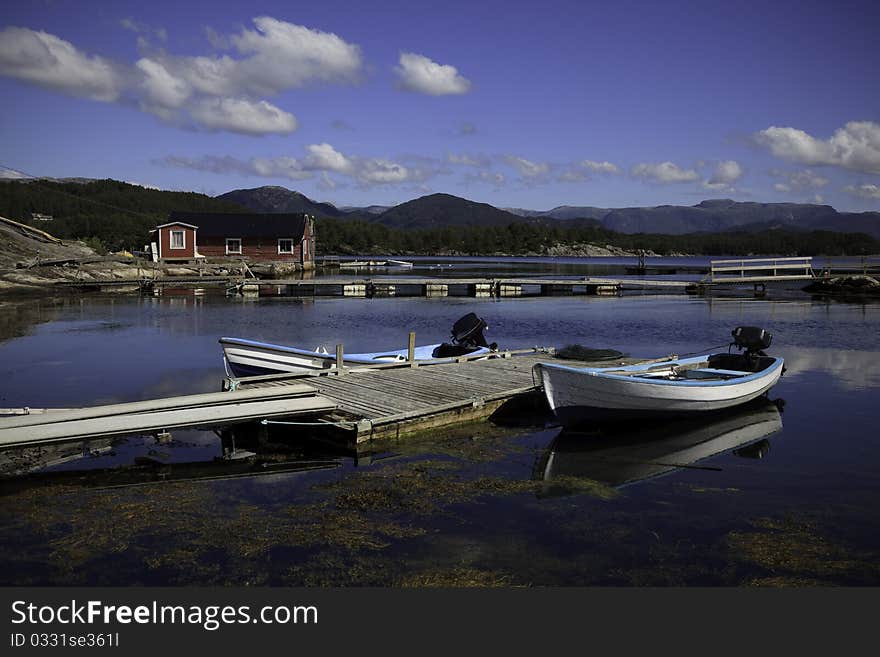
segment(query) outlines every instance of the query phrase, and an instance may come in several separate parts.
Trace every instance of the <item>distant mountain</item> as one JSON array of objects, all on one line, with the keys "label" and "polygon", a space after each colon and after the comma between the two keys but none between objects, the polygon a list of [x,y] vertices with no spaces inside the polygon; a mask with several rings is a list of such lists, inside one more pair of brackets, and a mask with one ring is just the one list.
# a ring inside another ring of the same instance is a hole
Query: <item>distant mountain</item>
[{"label": "distant mountain", "polygon": [[524,218],[499,209],[488,204],[472,201],[447,194],[438,193],[422,197],[396,206],[379,215],[375,220],[384,225],[397,228],[431,228],[443,226],[502,226],[528,221]]},{"label": "distant mountain", "polygon": [[610,210],[601,220],[605,228],[622,233],[650,233],[681,234],[697,232],[719,232],[745,229],[750,231],[777,228],[808,230],[830,230],[844,232],[865,232],[880,237],[880,213],[838,213],[832,206],[809,204],[738,202],[728,199],[705,200],[694,206],[660,206],[649,208],[622,208]]},{"label": "distant mountain", "polygon": [[329,203],[315,202],[301,193],[278,186],[264,186],[258,188],[234,190],[216,197],[220,200],[236,203],[257,212],[270,213],[304,213],[324,217],[340,217],[345,213]]},{"label": "distant mountain", "polygon": [[506,211],[525,217],[535,218],[539,217],[564,220],[577,219],[597,219],[601,220],[609,211],[609,209],[589,206],[559,206],[551,210],[543,211],[528,210],[517,208],[505,208]]},{"label": "distant mountain", "polygon": [[281,187],[268,186],[252,189],[235,190],[216,198],[237,203],[254,211],[276,213],[305,212],[318,216],[379,223],[394,228],[432,228],[442,226],[505,226],[512,223],[535,223],[573,227],[600,226],[612,231],[629,234],[640,233],[677,235],[691,233],[726,232],[730,231],[749,232],[777,229],[800,230],[826,230],[836,232],[862,232],[880,238],[880,212],[839,213],[832,206],[812,204],[740,202],[729,199],[709,199],[692,206],[663,205],[654,207],[604,208],[590,206],[560,206],[544,211],[515,208],[503,209],[447,194],[434,194],[415,199],[396,206],[337,207],[329,203],[318,203],[297,192]]}]

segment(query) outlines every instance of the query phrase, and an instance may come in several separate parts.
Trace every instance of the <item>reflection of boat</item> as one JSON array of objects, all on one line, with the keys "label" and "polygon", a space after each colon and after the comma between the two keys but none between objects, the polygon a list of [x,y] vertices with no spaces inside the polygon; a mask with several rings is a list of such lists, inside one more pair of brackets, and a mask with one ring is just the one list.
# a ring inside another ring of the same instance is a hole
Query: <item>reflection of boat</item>
[{"label": "reflection of boat", "polygon": [[575,367],[552,363],[540,363],[534,366],[550,406],[561,423],[568,427],[609,418],[633,419],[648,416],[664,416],[713,411],[743,404],[763,394],[777,383],[783,371],[783,358],[766,356],[763,349],[769,346],[772,336],[761,328],[739,327],[732,331],[734,345],[746,353],[721,353],[628,366],[599,368],[591,367]]},{"label": "reflection of boat", "polygon": [[690,467],[704,459],[729,451],[741,456],[754,458],[764,456],[768,447],[767,438],[783,428],[778,403],[760,399],[739,408],[657,424],[644,428],[617,431],[609,430],[588,437],[563,430],[556,437],[536,464],[534,478],[547,481],[566,476],[592,479],[613,486],[617,486],[665,474],[682,467]]},{"label": "reflection of boat", "polygon": [[[219,341],[223,350],[225,363],[234,376],[246,376],[277,373],[299,373],[336,367],[336,355],[324,349],[311,350],[238,338],[221,337]],[[497,345],[487,343],[483,333],[487,326],[484,320],[472,312],[457,320],[452,328],[452,343],[433,344],[415,347],[414,360],[427,360],[488,353],[497,349]],[[343,366],[350,367],[374,364],[405,362],[408,356],[408,348],[397,350],[350,354],[344,354]]]}]

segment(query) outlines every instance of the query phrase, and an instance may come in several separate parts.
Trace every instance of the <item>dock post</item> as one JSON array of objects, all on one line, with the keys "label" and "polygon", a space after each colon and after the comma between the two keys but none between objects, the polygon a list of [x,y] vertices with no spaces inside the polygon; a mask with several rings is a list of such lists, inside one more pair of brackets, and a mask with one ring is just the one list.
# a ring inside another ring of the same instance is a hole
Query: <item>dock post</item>
[{"label": "dock post", "polygon": [[344,374],[344,349],[342,344],[336,344],[336,365],[337,375],[341,375]]},{"label": "dock post", "polygon": [[408,350],[407,359],[410,364],[410,367],[417,367],[417,363],[415,361],[415,344],[416,332],[409,332],[408,341]]}]

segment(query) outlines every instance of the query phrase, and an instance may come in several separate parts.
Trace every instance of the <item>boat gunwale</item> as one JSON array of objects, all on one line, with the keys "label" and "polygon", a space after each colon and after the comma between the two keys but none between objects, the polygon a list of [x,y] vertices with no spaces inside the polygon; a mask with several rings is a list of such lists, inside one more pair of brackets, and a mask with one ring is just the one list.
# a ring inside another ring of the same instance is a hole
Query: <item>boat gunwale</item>
[{"label": "boat gunwale", "polygon": [[[658,367],[658,363],[608,368],[601,368],[579,367],[553,363],[538,363],[534,367],[544,367],[611,380],[624,381],[636,384],[659,385],[682,387],[735,386],[772,376],[785,363],[782,357],[768,357],[774,361],[765,368],[757,372],[749,372],[743,371],[744,376],[738,376],[722,380],[702,379],[690,379],[668,380],[660,378],[643,378],[632,375],[641,373],[648,373],[652,368],[659,372],[668,366],[670,370],[675,366],[706,362],[711,354],[685,359],[678,359],[662,363],[663,367]],[[632,372],[632,374],[617,374],[612,372]]]}]

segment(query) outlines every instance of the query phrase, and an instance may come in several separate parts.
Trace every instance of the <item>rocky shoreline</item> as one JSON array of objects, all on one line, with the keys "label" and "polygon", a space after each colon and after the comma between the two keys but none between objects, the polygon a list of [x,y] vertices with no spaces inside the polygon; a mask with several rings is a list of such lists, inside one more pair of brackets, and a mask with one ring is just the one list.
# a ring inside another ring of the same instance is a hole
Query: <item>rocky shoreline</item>
[{"label": "rocky shoreline", "polygon": [[802,289],[813,294],[821,294],[841,296],[857,296],[880,297],[880,281],[871,276],[863,275],[849,275],[824,278],[817,280]]}]

